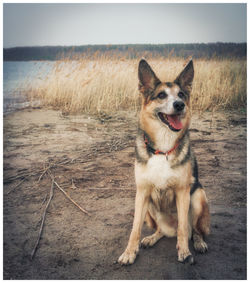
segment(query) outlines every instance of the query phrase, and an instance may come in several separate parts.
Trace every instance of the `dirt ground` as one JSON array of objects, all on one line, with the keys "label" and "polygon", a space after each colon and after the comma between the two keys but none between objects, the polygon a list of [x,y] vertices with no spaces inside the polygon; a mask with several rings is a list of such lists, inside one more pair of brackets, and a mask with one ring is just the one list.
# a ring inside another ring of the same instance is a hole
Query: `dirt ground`
[{"label": "dirt ground", "polygon": [[[56,111],[37,108],[21,110],[4,116],[4,212],[3,216],[4,232],[4,279],[246,279],[246,113],[226,112],[197,114],[193,116],[191,128],[191,140],[199,163],[200,179],[206,190],[210,205],[211,217],[211,235],[206,238],[209,248],[208,254],[201,255],[195,252],[190,241],[190,247],[196,262],[194,266],[177,262],[176,238],[162,239],[151,249],[141,249],[133,266],[121,266],[115,262],[126,247],[132,225],[134,209],[135,186],[133,169],[134,157],[134,141],[137,129],[137,117],[135,113],[122,112],[112,116],[104,115],[97,117],[85,115],[69,115]],[[55,186],[53,198],[47,211],[42,236],[33,260],[31,260],[31,253],[37,241],[43,213],[49,198],[51,187],[51,176],[80,206],[88,211],[89,215],[82,212]],[[153,232],[144,224],[142,237]]]}]

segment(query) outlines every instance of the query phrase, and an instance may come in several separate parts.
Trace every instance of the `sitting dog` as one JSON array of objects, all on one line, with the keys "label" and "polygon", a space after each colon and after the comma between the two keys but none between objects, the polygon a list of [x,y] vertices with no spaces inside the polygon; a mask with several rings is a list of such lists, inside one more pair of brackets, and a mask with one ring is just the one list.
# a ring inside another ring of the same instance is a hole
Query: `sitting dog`
[{"label": "sitting dog", "polygon": [[190,96],[194,74],[193,61],[191,60],[173,82],[161,82],[146,61],[142,59],[139,64],[139,89],[142,96],[142,103],[139,121],[139,126],[136,144],[135,176],[137,189],[135,203],[135,212],[132,230],[127,247],[117,261],[124,265],[133,263],[139,250],[140,238],[142,226],[145,219],[150,227],[155,228],[155,232],[141,241],[142,247],[151,247],[164,236],[171,237],[177,236],[178,261],[193,263],[194,259],[189,249],[189,239],[193,238],[194,250],[203,253],[208,249],[203,237],[209,234],[210,220],[209,208],[205,192],[198,178],[198,170],[196,158],[190,146],[189,132],[190,116]]}]

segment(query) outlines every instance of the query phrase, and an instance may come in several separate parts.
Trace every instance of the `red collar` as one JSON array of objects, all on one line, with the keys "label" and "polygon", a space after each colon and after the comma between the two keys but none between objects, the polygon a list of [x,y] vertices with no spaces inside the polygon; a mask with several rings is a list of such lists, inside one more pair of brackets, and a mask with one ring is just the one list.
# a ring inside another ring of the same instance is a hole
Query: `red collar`
[{"label": "red collar", "polygon": [[179,145],[179,142],[177,142],[173,148],[166,152],[161,152],[163,151],[153,149],[149,144],[148,140],[144,134],[144,136],[145,148],[146,146],[148,150],[152,153],[158,155],[156,154],[161,154],[166,156],[166,159],[168,159],[168,155],[172,153]]}]

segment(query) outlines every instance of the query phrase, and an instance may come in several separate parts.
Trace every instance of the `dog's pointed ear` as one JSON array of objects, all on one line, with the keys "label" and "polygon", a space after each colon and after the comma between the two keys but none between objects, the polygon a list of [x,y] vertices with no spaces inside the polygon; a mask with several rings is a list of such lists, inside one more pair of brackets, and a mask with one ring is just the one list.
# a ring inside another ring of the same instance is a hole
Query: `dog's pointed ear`
[{"label": "dog's pointed ear", "polygon": [[161,82],[157,77],[153,71],[150,66],[146,61],[147,60],[142,59],[139,63],[138,73],[139,81],[139,91],[140,89],[141,93],[146,94],[151,92],[155,89],[157,85],[161,83]]},{"label": "dog's pointed ear", "polygon": [[194,71],[193,62],[191,59],[184,69],[175,80],[174,82],[177,84],[185,91],[186,91],[189,95],[192,89],[192,84],[194,75]]}]

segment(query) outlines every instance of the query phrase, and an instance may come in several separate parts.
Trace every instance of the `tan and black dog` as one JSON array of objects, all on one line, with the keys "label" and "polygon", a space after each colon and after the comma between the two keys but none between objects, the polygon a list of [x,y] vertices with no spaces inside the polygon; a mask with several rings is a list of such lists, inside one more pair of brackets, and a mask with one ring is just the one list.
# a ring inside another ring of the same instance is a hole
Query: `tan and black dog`
[{"label": "tan and black dog", "polygon": [[164,236],[171,237],[177,236],[178,261],[193,263],[194,259],[189,249],[189,239],[193,239],[195,250],[202,253],[208,251],[203,236],[209,234],[210,217],[206,194],[198,179],[198,169],[195,156],[190,146],[189,132],[190,114],[190,96],[194,74],[193,61],[189,61],[184,69],[174,81],[164,83],[159,80],[149,65],[144,59],[139,62],[139,89],[143,98],[139,121],[139,127],[136,145],[135,177],[137,187],[135,203],[135,212],[132,230],[127,247],[124,252],[119,258],[118,262],[122,264],[132,264],[139,250],[142,225],[145,219],[149,226],[155,228],[155,233],[143,239],[140,244],[144,247],[152,246]]}]

